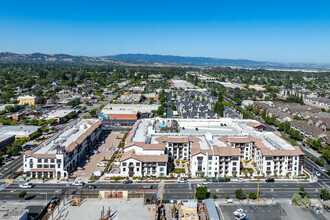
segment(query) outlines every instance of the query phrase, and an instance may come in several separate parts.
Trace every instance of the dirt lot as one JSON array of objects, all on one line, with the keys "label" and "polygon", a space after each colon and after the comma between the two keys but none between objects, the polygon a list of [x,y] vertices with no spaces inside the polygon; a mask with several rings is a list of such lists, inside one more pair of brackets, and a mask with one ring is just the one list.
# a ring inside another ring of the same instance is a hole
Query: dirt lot
[{"label": "dirt lot", "polygon": [[103,171],[105,167],[99,167],[98,168],[97,163],[102,162],[104,159],[109,160],[114,152],[112,150],[118,146],[124,134],[119,132],[117,133],[112,133],[106,138],[105,143],[104,143],[98,148],[99,152],[99,153],[91,155],[89,158],[90,162],[86,163],[83,163],[79,166],[86,168],[83,170],[78,170],[74,173],[77,177],[77,181],[78,180],[88,181],[88,180],[92,173],[99,170]]}]

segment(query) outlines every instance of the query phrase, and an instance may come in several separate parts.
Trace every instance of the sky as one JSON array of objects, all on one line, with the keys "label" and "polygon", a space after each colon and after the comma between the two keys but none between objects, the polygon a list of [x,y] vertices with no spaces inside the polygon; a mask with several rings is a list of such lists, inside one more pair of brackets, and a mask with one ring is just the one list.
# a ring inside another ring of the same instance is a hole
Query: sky
[{"label": "sky", "polygon": [[317,63],[330,63],[330,1],[282,0],[220,0],[216,1],[202,0],[197,1],[193,0],[139,0],[109,0],[105,1],[97,0],[92,1],[76,0],[49,0],[45,1],[33,0],[0,0],[0,52],[30,53],[37,52],[50,54],[61,53],[74,55],[95,56],[111,55],[125,53],[140,53],[187,56],[194,56],[279,62],[290,63],[294,62]]}]

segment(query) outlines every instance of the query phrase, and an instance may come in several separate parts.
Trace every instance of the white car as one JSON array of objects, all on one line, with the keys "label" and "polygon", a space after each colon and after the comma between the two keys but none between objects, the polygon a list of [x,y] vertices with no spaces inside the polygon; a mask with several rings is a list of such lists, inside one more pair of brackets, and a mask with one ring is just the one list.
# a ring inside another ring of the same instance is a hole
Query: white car
[{"label": "white car", "polygon": [[237,182],[244,182],[244,179],[240,178],[235,180]]},{"label": "white car", "polygon": [[27,183],[19,185],[20,188],[27,189],[32,188],[34,185],[31,183]]},{"label": "white car", "polygon": [[323,167],[319,169],[321,169],[321,171],[325,172],[327,170]]},{"label": "white car", "polygon": [[318,172],[316,172],[316,176],[318,176],[318,177],[322,175]]},{"label": "white car", "polygon": [[74,186],[83,186],[85,183],[82,181],[77,181],[71,184]]},{"label": "white car", "polygon": [[199,183],[198,182],[197,187],[207,187],[207,183]]},{"label": "white car", "polygon": [[185,183],[189,182],[185,179],[178,179],[178,181],[176,182],[181,183]]},{"label": "white car", "polygon": [[107,164],[103,162],[101,162],[97,163],[97,166],[100,167],[106,167],[107,165]]}]

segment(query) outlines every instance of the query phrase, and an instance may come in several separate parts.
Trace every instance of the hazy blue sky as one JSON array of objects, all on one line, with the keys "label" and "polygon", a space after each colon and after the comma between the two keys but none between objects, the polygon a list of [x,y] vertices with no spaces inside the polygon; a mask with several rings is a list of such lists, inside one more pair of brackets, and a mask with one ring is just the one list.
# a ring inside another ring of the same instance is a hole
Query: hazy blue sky
[{"label": "hazy blue sky", "polygon": [[280,0],[240,0],[212,1],[202,0],[198,1],[174,0],[133,1],[127,0],[90,1],[32,0],[19,1],[13,0],[0,0],[0,51],[7,51],[21,53],[41,52],[46,53],[66,53],[76,55],[98,56],[122,53],[146,53],[191,56],[202,56],[224,58],[239,58],[246,59],[285,62],[330,62],[330,1]]}]

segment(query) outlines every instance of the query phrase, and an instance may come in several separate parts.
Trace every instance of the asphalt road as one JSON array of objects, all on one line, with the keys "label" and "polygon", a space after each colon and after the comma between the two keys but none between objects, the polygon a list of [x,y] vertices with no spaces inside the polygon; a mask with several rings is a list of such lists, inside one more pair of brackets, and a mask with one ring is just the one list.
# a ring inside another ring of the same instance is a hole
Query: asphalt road
[{"label": "asphalt road", "polygon": [[[330,189],[330,177],[327,173],[320,170],[319,166],[316,165],[311,161],[307,158],[304,159],[306,166],[304,167],[312,173],[317,177],[319,183],[323,186],[328,188],[329,191]],[[319,173],[319,176],[316,175],[316,172]]]},{"label": "asphalt road", "polygon": [[[71,184],[50,184],[46,183],[42,184],[37,184],[31,189],[20,189],[18,184],[12,183],[0,192],[0,200],[18,200],[18,193],[25,190],[27,191],[27,197],[32,200],[45,200],[48,193],[47,199],[49,199],[57,194],[61,194],[62,190],[66,191],[70,194],[87,186],[88,184],[82,187],[80,186],[74,186]],[[294,193],[299,192],[300,187],[304,187],[310,198],[318,198],[323,187],[317,183],[279,183],[259,183],[259,195],[263,198],[290,198]],[[218,198],[223,198],[227,195],[234,199],[234,191],[240,187],[246,195],[250,192],[254,192],[257,193],[257,183],[244,182],[240,183],[232,182],[230,183],[208,183],[208,187],[210,194],[215,193]],[[185,184],[171,183],[165,184],[163,195],[163,199],[168,200],[194,199],[194,190],[197,186],[198,183],[190,182]],[[117,184],[92,184],[98,187],[94,191],[115,189],[120,190],[138,191],[143,189],[143,184],[124,184],[121,183]],[[158,189],[158,184],[151,184],[155,190]],[[83,192],[85,193],[89,191],[88,190]]]},{"label": "asphalt road", "polygon": [[0,180],[4,180],[9,177],[12,173],[21,167],[22,167],[23,163],[23,156],[21,155],[15,159],[11,162],[5,165],[0,168]]},{"label": "asphalt road", "polygon": [[[317,183],[273,183],[259,183],[259,192],[260,198],[291,198],[294,193],[300,193],[300,187],[304,187],[305,190],[310,198],[318,198],[320,194],[320,190],[324,189]],[[241,183],[208,183],[208,187],[210,194],[216,194],[217,198],[225,199],[227,194],[231,198],[235,198],[234,190],[241,188],[246,196],[250,192],[258,193],[257,192],[258,183],[253,183]],[[163,198],[168,200],[194,199],[194,189],[198,186],[195,184],[185,183],[187,184],[179,184],[165,185],[165,192]]]}]

